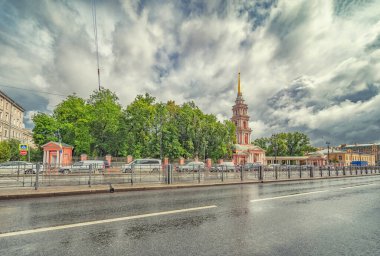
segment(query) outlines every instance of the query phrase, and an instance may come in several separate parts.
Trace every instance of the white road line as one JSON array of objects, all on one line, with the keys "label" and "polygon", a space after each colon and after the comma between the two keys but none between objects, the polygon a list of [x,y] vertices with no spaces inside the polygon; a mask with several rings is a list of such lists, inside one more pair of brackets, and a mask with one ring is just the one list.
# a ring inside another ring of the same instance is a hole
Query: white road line
[{"label": "white road line", "polygon": [[158,216],[180,213],[194,211],[203,210],[218,207],[215,205],[206,206],[176,210],[161,212],[151,213],[139,215],[122,217],[102,220],[85,222],[72,224],[63,225],[50,227],[40,228],[28,230],[5,233],[0,234],[0,238],[7,237],[22,235],[37,233],[49,231],[60,230],[64,229],[80,227],[93,225],[123,221],[144,218]]},{"label": "white road line", "polygon": [[348,189],[360,187],[367,186],[378,185],[374,183],[370,183],[372,184],[367,184],[357,185],[345,187],[338,188],[340,189],[344,190],[342,189]]},{"label": "white road line", "polygon": [[293,194],[281,196],[276,197],[266,198],[250,200],[250,202],[255,202],[264,201],[280,199],[284,198],[300,196],[311,194],[320,193],[328,192],[330,190],[320,190],[322,191],[317,191],[302,193]]},{"label": "white road line", "polygon": [[[273,200],[285,198],[300,196],[311,194],[327,192],[333,191],[336,189],[331,189],[333,190],[326,190],[314,191],[310,192],[293,194],[281,196],[275,197],[258,199],[250,200],[250,202],[256,202]],[[367,186],[377,185],[379,184],[372,183],[370,184],[364,184],[352,186],[346,187],[342,187],[338,189],[344,190],[342,189],[348,189],[360,187]]]}]

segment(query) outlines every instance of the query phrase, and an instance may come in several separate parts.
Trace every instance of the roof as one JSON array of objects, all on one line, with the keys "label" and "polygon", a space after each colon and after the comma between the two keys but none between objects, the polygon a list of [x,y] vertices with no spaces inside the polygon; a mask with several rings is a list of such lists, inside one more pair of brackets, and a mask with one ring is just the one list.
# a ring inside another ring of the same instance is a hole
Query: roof
[{"label": "roof", "polygon": [[342,146],[342,148],[347,148],[354,147],[352,148],[357,147],[363,147],[376,145],[376,146],[380,145],[380,143],[373,143],[371,144],[354,144]]},{"label": "roof", "polygon": [[256,146],[252,144],[243,145],[241,144],[236,144],[234,145],[236,150],[244,151],[253,150],[257,150],[264,151],[263,149],[258,146]]},{"label": "roof", "polygon": [[25,112],[25,110],[21,105],[17,103],[11,98],[3,92],[0,89],[0,95],[7,99],[10,102],[16,107],[23,112]]},{"label": "roof", "polygon": [[52,141],[51,141],[41,146],[43,147],[47,146],[49,144],[53,144],[57,146],[63,145],[61,146],[63,147],[69,147],[73,148],[73,146],[69,145],[70,144],[56,142]]}]

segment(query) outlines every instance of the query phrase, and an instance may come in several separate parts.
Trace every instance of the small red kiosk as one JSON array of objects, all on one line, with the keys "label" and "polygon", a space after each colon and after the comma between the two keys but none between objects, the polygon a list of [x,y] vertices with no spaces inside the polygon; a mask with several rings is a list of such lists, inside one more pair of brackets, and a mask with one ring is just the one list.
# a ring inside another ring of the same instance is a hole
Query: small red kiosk
[{"label": "small red kiosk", "polygon": [[52,167],[57,167],[61,166],[70,165],[72,164],[72,156],[73,146],[69,145],[65,143],[62,143],[50,141],[42,146],[43,150],[43,164],[47,164]]}]

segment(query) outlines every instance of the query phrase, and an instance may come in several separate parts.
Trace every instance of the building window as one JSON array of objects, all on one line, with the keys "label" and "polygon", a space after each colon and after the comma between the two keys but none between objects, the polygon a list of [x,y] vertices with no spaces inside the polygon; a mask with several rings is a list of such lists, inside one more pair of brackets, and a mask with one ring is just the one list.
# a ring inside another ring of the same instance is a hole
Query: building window
[{"label": "building window", "polygon": [[340,162],[341,160],[342,162],[342,156],[340,155],[338,157]]}]

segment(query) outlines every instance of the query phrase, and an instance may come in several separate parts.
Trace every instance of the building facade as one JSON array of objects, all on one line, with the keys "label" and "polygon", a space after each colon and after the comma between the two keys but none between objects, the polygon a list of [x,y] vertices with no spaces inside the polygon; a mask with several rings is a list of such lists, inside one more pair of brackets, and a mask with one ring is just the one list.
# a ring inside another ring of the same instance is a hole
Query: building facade
[{"label": "building facade", "polygon": [[234,146],[233,162],[236,164],[255,163],[260,163],[265,164],[265,151],[259,147],[251,144],[251,136],[252,130],[249,126],[249,122],[248,107],[244,100],[241,92],[240,79],[240,72],[238,78],[238,90],[237,97],[235,101],[235,104],[232,108],[233,114],[231,120],[235,125],[236,129],[236,142],[237,142]]},{"label": "building facade", "polygon": [[0,141],[11,139],[15,139],[21,141],[19,142],[25,143],[33,147],[34,145],[33,140],[33,136],[32,131],[26,129],[23,121],[24,115],[24,110],[19,104],[14,101],[4,93],[0,90]]},{"label": "building facade", "polygon": [[365,153],[355,152],[354,151],[349,149],[350,150],[344,151],[335,151],[329,152],[329,158],[330,164],[341,166],[350,166],[352,162],[358,161],[362,162],[366,162],[369,164],[368,165],[372,166],[376,165],[375,156],[374,154],[369,154]]},{"label": "building facade", "polygon": [[346,144],[340,145],[340,147],[339,148],[344,151],[350,151],[357,154],[358,155],[363,154],[374,155],[376,164],[380,164],[380,143],[375,143],[371,144],[351,144],[353,145]]}]

